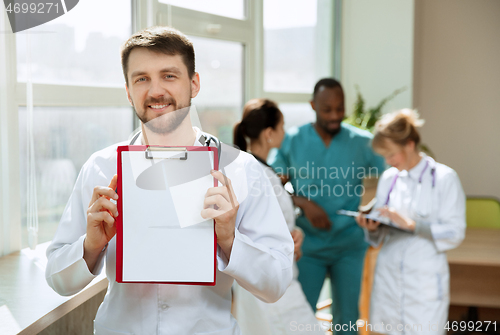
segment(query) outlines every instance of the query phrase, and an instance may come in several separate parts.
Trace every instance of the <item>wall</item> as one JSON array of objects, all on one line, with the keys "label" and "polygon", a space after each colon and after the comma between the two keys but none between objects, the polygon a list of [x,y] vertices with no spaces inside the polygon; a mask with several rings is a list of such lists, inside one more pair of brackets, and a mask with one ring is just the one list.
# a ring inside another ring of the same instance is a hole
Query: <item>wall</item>
[{"label": "wall", "polygon": [[422,130],[423,139],[434,152],[439,161],[452,167],[458,172],[467,195],[486,195],[500,198],[500,130],[500,0],[420,0],[415,2],[415,35],[414,106],[418,108],[426,123]]},{"label": "wall", "polygon": [[429,146],[439,161],[452,167],[458,172],[467,195],[482,195],[500,197],[500,153],[498,148],[500,139],[500,0],[377,0],[343,0],[342,5],[342,72],[341,77],[346,93],[346,108],[349,113],[355,100],[354,84],[359,85],[368,106],[373,106],[395,89],[404,86],[410,88],[387,105],[385,111],[411,106],[418,109],[426,123],[422,129],[423,142]]},{"label": "wall", "polygon": [[413,36],[414,0],[343,0],[342,5],[342,55],[341,78],[346,95],[346,111],[350,113],[356,97],[354,85],[358,84],[368,107],[376,106],[380,101],[397,89],[406,86],[407,90],[398,96],[386,106],[385,111],[408,107],[412,106]]}]

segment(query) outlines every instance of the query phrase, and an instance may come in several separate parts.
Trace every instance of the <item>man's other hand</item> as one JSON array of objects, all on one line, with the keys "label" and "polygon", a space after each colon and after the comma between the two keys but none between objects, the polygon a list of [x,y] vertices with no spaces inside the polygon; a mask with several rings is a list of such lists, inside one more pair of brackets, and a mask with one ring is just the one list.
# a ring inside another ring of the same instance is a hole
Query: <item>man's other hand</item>
[{"label": "man's other hand", "polygon": [[212,170],[211,174],[219,181],[222,186],[209,188],[205,196],[204,204],[204,208],[201,213],[201,216],[206,219],[215,219],[215,230],[217,237],[217,242],[228,259],[230,258],[235,232],[235,222],[239,205],[231,183],[231,180],[219,171]]},{"label": "man's other hand", "polygon": [[108,187],[98,186],[95,187],[93,193],[87,212],[87,234],[84,243],[84,259],[87,263],[89,270],[92,272],[99,255],[106,245],[116,233],[115,218],[119,215],[116,204],[111,201],[111,199],[117,200],[118,196],[115,191],[117,184],[117,175],[114,175]]},{"label": "man's other hand", "polygon": [[304,235],[301,229],[295,229],[290,232],[294,243],[294,249],[295,261],[297,261],[301,258],[302,254],[302,252],[301,247],[304,239]]},{"label": "man's other hand", "polygon": [[304,214],[314,228],[315,227],[321,229],[329,230],[331,227],[331,223],[328,216],[321,206],[310,200],[306,200],[302,208]]}]

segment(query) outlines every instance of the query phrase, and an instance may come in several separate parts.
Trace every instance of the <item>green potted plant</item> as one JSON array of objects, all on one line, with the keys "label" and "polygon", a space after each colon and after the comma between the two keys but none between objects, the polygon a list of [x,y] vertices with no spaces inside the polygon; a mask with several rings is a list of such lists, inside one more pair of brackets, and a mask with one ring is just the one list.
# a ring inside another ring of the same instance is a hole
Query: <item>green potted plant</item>
[{"label": "green potted plant", "polygon": [[357,127],[361,129],[367,130],[373,132],[376,121],[381,117],[382,113],[382,109],[388,102],[407,89],[405,86],[396,90],[390,95],[381,100],[377,106],[365,109],[365,101],[360,92],[358,85],[355,85],[357,96],[354,106],[353,113],[344,121],[347,123]]},{"label": "green potted plant", "polygon": [[[388,102],[407,89],[405,86],[396,90],[390,95],[381,100],[377,106],[366,109],[365,105],[365,101],[360,92],[358,85],[355,85],[357,96],[354,106],[353,111],[350,116],[346,118],[345,122],[361,129],[367,130],[373,133],[375,124],[380,118],[382,115],[382,109]],[[421,151],[434,158],[435,157],[433,153],[427,145],[421,143],[419,147]]]}]

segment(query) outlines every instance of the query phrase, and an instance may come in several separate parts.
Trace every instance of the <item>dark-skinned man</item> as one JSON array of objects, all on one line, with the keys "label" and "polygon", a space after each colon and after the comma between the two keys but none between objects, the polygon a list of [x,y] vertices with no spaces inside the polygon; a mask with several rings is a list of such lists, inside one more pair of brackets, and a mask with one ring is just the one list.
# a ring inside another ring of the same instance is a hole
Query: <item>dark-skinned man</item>
[{"label": "dark-skinned man", "polygon": [[358,315],[358,303],[363,261],[367,245],[364,240],[363,232],[352,217],[336,215],[339,209],[358,210],[361,197],[364,193],[363,179],[369,175],[376,176],[382,173],[385,168],[384,159],[373,152],[370,146],[371,134],[342,122],[345,113],[343,88],[339,82],[329,77],[321,80],[315,85],[311,107],[316,113],[316,122],[293,128],[288,131],[280,149],[271,153],[268,160],[277,173],[282,175],[284,180],[290,180],[294,188],[294,204],[302,210],[296,224],[304,230],[303,257],[298,263],[300,281],[307,298],[314,310],[326,276],[330,276],[332,287],[332,311],[334,324],[340,324],[341,333],[353,332]]}]

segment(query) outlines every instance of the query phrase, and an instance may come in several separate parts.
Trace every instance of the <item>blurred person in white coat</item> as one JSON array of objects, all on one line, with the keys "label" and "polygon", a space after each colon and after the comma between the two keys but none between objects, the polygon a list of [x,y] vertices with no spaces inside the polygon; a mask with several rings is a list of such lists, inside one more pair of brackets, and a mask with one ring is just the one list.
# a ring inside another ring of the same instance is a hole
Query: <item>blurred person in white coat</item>
[{"label": "blurred person in white coat", "polygon": [[[100,273],[106,262],[106,273],[109,283],[107,293],[97,313],[94,323],[94,330],[96,335],[127,334],[207,334],[236,335],[242,333],[231,313],[231,287],[234,280],[264,301],[273,302],[282,297],[292,278],[293,241],[286,227],[284,218],[269,181],[257,160],[249,154],[241,152],[227,145],[223,146],[219,167],[224,167],[226,175],[219,171],[211,171],[213,177],[219,180],[221,186],[208,188],[200,215],[206,219],[215,219],[215,232],[217,236],[216,286],[125,283],[116,283],[116,231],[115,218],[124,213],[117,213],[117,205],[110,200],[117,199],[117,145],[150,144],[169,146],[204,146],[210,135],[193,126],[190,121],[191,101],[198,93],[200,88],[199,74],[195,71],[193,44],[183,34],[173,28],[153,27],[134,34],[124,45],[122,52],[122,65],[126,83],[127,96],[143,126],[143,133],[129,142],[118,143],[93,154],[82,168],[53,240],[47,251],[46,279],[49,285],[61,295],[71,295],[80,291]],[[161,259],[162,255],[151,255]]]},{"label": "blurred person in white coat", "polygon": [[276,103],[266,99],[253,99],[245,103],[242,120],[234,128],[233,142],[243,151],[249,151],[262,165],[272,185],[282,211],[285,217],[286,223],[293,238],[295,247],[292,282],[281,299],[271,304],[261,301],[237,284],[233,285],[235,294],[234,301],[234,308],[235,316],[244,334],[253,335],[318,334],[324,335],[325,326],[318,322],[307,300],[297,279],[298,271],[295,261],[301,257],[301,246],[303,239],[303,232],[295,224],[295,211],[291,196],[283,186],[281,180],[271,167],[265,162],[271,148],[279,148],[284,137],[284,118]]},{"label": "blurred person in white coat", "polygon": [[452,168],[436,162],[430,157],[418,151],[420,136],[417,128],[423,124],[416,111],[407,109],[387,114],[377,123],[372,145],[375,151],[382,155],[392,167],[384,172],[378,183],[375,211],[405,231],[367,219],[362,214],[357,217],[358,224],[364,228],[366,239],[373,247],[383,243],[377,261],[372,292],[368,330],[384,334],[445,334],[449,305],[449,272],[446,251],[458,246],[465,237],[465,196],[458,175]]}]

